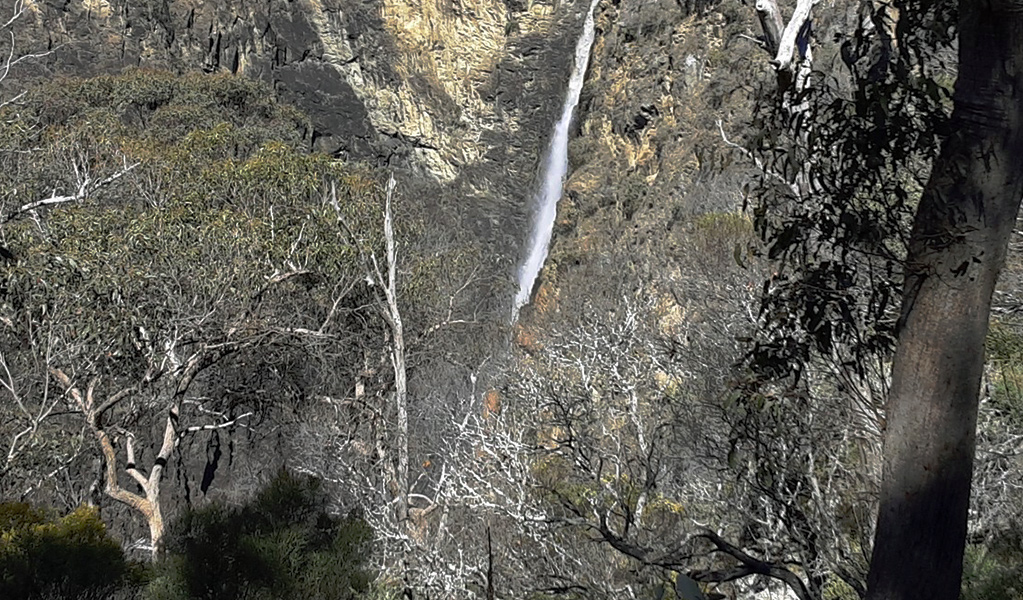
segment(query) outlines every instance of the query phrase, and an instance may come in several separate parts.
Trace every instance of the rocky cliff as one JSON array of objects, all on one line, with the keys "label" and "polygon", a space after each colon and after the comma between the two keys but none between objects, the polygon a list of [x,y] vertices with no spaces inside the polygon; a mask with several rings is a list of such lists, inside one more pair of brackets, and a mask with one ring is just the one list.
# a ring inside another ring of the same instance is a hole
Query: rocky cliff
[{"label": "rocky cliff", "polygon": [[[539,163],[562,104],[572,64],[572,52],[589,1],[509,0],[217,0],[203,3],[196,0],[29,0],[16,32],[18,52],[51,52],[21,65],[6,86],[28,86],[31,79],[102,74],[133,68],[237,74],[271,83],[279,97],[301,108],[311,119],[305,138],[311,149],[398,170],[400,202],[424,204],[435,226],[457,229],[489,253],[485,263],[500,272],[485,275],[487,289],[470,290],[504,316],[511,301],[512,275],[525,239]],[[748,234],[748,221],[726,215],[742,202],[734,176],[720,176],[727,157],[716,121],[728,122],[747,109],[748,98],[736,81],[756,79],[755,41],[735,34],[752,32],[752,11],[737,0],[729,0],[710,9],[701,1],[604,0],[598,7],[596,40],[570,146],[570,172],[549,260],[534,307],[524,313],[524,328],[570,323],[583,305],[614,308],[624,299],[655,298],[667,327],[710,317],[707,306],[695,306],[684,288],[714,282],[713,298],[731,299],[755,278],[739,273],[732,256]],[[252,471],[283,459],[285,441],[247,438],[224,443],[214,436],[183,451],[201,468],[174,468],[186,501],[207,489],[215,472],[219,485],[244,486]]]},{"label": "rocky cliff", "polygon": [[[507,175],[527,179],[570,67],[567,56],[581,7],[509,0],[426,1],[386,0],[360,2],[313,0],[255,2],[232,0],[201,2],[193,0],[90,0],[65,2],[29,1],[26,22],[19,31],[20,48],[55,50],[34,70],[36,75],[72,74],[86,75],[135,67],[237,73],[271,82],[282,98],[293,102],[312,117],[311,144],[318,150],[410,169],[447,184],[476,169],[492,178],[497,169],[487,169],[488,163],[501,163]],[[472,186],[487,188],[485,176]]]},{"label": "rocky cliff", "polygon": [[[199,2],[195,0],[29,0],[18,35],[19,50],[53,50],[44,60],[25,64],[20,78],[107,73],[134,67],[236,73],[270,82],[281,98],[297,105],[312,118],[307,140],[316,150],[405,170],[425,183],[438,185],[436,210],[458,213],[454,219],[505,258],[510,274],[523,240],[537,168],[567,85],[573,47],[587,3],[549,0],[292,0]],[[735,194],[693,186],[721,150],[715,119],[729,120],[746,100],[733,101],[736,60],[757,50],[755,42],[733,35],[750,30],[753,11],[737,2],[605,0],[598,8],[597,41],[578,114],[571,173],[550,268],[567,269],[602,258],[601,245],[624,235],[631,252],[658,255],[679,245],[657,232],[677,230],[682,215],[736,206]]]},{"label": "rocky cliff", "polygon": [[[655,299],[664,315],[686,313],[686,305],[710,296],[739,298],[741,289],[756,280],[757,274],[742,271],[735,260],[749,255],[750,221],[736,213],[743,203],[741,188],[749,167],[722,139],[722,131],[737,139],[748,120],[754,86],[770,74],[768,62],[760,56],[753,10],[739,2],[689,3],[671,1],[635,2],[609,0],[600,7],[597,40],[579,111],[578,124],[570,149],[571,166],[550,255],[532,319],[562,321],[585,305],[616,306],[625,297]],[[723,219],[732,226],[719,227]]]}]

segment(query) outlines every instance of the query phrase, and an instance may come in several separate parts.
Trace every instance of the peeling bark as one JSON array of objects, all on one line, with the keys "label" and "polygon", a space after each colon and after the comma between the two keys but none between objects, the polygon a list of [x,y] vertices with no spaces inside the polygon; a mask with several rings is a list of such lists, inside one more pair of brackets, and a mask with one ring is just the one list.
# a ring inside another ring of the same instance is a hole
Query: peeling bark
[{"label": "peeling bark", "polygon": [[780,46],[781,36],[784,26],[783,20],[775,0],[757,0],[756,5],[756,9],[763,31],[767,45],[768,52],[772,55],[776,55]]},{"label": "peeling bark", "polygon": [[[165,526],[160,503],[161,486],[164,472],[179,439],[179,417],[181,401],[195,377],[203,370],[230,353],[252,345],[253,341],[243,342],[226,342],[202,347],[190,356],[181,367],[174,370],[172,383],[173,395],[169,405],[162,440],[148,475],[135,463],[134,436],[128,431],[126,445],[127,461],[123,470],[144,490],[142,495],[131,492],[121,486],[118,479],[118,463],[114,442],[102,420],[105,414],[140,389],[139,384],[124,388],[97,404],[95,394],[100,381],[97,376],[91,379],[84,393],[63,370],[50,366],[50,371],[81,411],[96,440],[104,459],[104,493],[111,498],[126,505],[140,513],[145,519],[150,532],[152,556],[155,561],[159,553]],[[168,373],[149,373],[144,383],[151,383]]]},{"label": "peeling bark", "polygon": [[137,511],[145,518],[149,528],[154,561],[164,532],[164,524],[159,502],[160,486],[164,466],[173,450],[176,439],[175,426],[177,419],[177,406],[171,407],[167,420],[163,442],[153,468],[147,478],[135,465],[133,443],[129,436],[128,447],[128,460],[126,471],[142,487],[144,495],[135,494],[123,488],[119,483],[116,451],[109,434],[102,424],[102,417],[105,412],[136,391],[135,387],[125,388],[112,395],[97,407],[95,401],[95,390],[99,382],[98,377],[91,380],[84,395],[81,391],[61,369],[51,368],[51,372],[80,408],[97,441],[104,459],[104,493],[113,499],[124,504]]},{"label": "peeling bark", "polygon": [[382,309],[391,330],[393,341],[391,356],[395,380],[395,397],[397,416],[397,453],[398,521],[403,522],[408,520],[409,468],[409,433],[406,353],[403,323],[397,300],[397,285],[396,270],[397,260],[391,203],[394,189],[396,184],[392,173],[387,183],[384,227],[386,247],[387,277],[385,292],[386,305]]}]

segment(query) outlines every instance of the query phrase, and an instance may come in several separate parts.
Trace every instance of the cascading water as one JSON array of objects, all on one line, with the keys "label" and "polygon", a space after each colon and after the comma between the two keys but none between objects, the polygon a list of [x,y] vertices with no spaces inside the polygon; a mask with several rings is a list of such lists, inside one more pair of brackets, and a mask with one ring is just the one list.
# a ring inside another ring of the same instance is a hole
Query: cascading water
[{"label": "cascading water", "polygon": [[583,31],[575,49],[575,61],[560,119],[556,125],[543,163],[541,175],[541,187],[536,196],[536,213],[529,241],[529,252],[519,269],[518,276],[519,289],[514,299],[512,319],[514,323],[522,306],[529,302],[533,287],[546,259],[556,215],[556,206],[561,197],[564,180],[567,172],[569,128],[575,108],[579,100],[595,34],[594,13],[599,0],[593,0],[584,22]]}]

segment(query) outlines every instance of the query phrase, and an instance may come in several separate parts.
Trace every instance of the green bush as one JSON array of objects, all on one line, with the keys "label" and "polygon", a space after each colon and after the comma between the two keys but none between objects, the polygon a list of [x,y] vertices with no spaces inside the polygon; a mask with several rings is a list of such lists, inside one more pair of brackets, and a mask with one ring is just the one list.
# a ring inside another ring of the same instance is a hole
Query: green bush
[{"label": "green bush", "polygon": [[990,368],[987,376],[989,381],[992,405],[1009,427],[1016,428],[1023,424],[1023,335],[1020,323],[1007,320],[994,320],[991,325],[985,346],[988,364]]},{"label": "green bush", "polygon": [[294,476],[283,470],[252,500],[242,507],[228,508],[217,505],[187,511],[169,527],[166,539],[166,554],[158,568],[161,572],[150,587],[152,597],[163,600],[197,598],[214,600],[259,599],[347,600],[359,597],[367,591],[373,578],[366,565],[372,533],[368,525],[356,516],[341,518],[329,514],[318,480]]},{"label": "green bush", "polygon": [[105,598],[124,582],[130,571],[119,544],[110,537],[95,508],[84,506],[61,518],[54,518],[49,513],[22,503],[2,503],[0,507],[0,598]]},{"label": "green bush", "polygon": [[[338,213],[324,197],[327,190],[335,190],[338,210],[369,247],[378,247],[381,236],[379,174],[308,150],[302,141],[303,119],[296,111],[276,102],[271,87],[241,78],[132,71],[123,75],[64,80],[29,91],[20,107],[0,107],[0,175],[0,215],[32,201],[79,189],[78,174],[87,170],[92,181],[102,181],[132,163],[138,166],[84,199],[39,212],[41,227],[32,219],[21,217],[4,225],[4,244],[19,260],[0,260],[0,311],[13,323],[46,323],[9,334],[30,337],[33,329],[58,335],[80,356],[64,355],[64,361],[100,359],[115,374],[137,380],[149,367],[148,349],[138,344],[139,331],[163,340],[199,305],[217,306],[203,333],[236,330],[241,315],[260,315],[244,323],[254,329],[268,322],[306,328],[333,306],[336,282],[362,277],[358,253],[338,226]],[[266,289],[269,277],[299,266],[311,274]]]},{"label": "green bush", "polygon": [[1005,536],[1013,540],[997,540],[988,545],[968,545],[965,553],[961,600],[1023,600],[1023,547],[1020,543],[1020,534]]}]

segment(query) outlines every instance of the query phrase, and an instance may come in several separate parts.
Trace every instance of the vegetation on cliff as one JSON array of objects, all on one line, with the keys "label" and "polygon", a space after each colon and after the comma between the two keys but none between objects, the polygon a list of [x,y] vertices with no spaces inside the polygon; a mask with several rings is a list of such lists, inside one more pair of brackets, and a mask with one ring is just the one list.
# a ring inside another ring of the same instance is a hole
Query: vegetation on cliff
[{"label": "vegetation on cliff", "polygon": [[[889,401],[912,220],[949,130],[956,30],[951,3],[833,3],[797,19],[787,57],[769,8],[787,16],[808,2],[607,2],[599,6],[593,58],[570,148],[570,171],[547,266],[521,321],[508,330],[514,239],[530,194],[531,167],[560,92],[560,69],[536,74],[537,57],[570,50],[576,4],[489,2],[414,5],[390,1],[342,10],[322,1],[230,8],[211,2],[191,14],[174,2],[147,9],[98,1],[94,20],[58,38],[83,44],[33,59],[58,72],[102,44],[98,30],[123,43],[96,56],[172,67],[185,75],[149,68],[39,82],[0,74],[0,495],[52,507],[53,513],[13,503],[0,549],[5,582],[51,596],[93,590],[167,597],[311,597],[652,598],[746,597],[783,588],[805,600],[866,598],[883,461],[881,437],[893,424]],[[1018,248],[1010,247],[991,330],[963,360],[984,376],[967,536],[935,535],[966,542],[963,598],[1018,597],[1022,471]],[[92,566],[58,581],[28,566],[37,550]],[[35,32],[53,8],[17,5]],[[321,481],[285,474],[257,493],[282,465]],[[941,267],[959,275],[988,259]],[[57,20],[67,25],[80,15],[75,4]]]},{"label": "vegetation on cliff", "polygon": [[[203,598],[218,600],[309,598],[347,600],[370,597],[373,576],[366,566],[373,537],[371,529],[355,514],[342,518],[330,513],[327,498],[318,480],[281,471],[264,485],[254,497],[237,506],[211,504],[200,509],[190,507],[173,520],[167,535],[165,556],[156,564],[130,563],[117,541],[110,537],[95,507],[83,506],[60,518],[24,503],[0,503],[0,589],[7,597],[28,600],[130,598],[160,600]],[[371,593],[387,594],[385,588]]]}]

